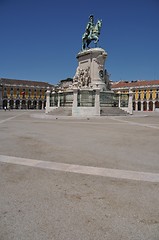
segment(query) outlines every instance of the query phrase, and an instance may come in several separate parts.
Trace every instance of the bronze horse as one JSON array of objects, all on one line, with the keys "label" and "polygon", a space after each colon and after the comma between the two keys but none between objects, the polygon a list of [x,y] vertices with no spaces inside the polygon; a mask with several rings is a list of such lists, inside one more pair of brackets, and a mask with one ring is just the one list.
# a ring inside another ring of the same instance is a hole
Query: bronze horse
[{"label": "bronze horse", "polygon": [[82,39],[82,50],[87,50],[85,49],[89,48],[89,45],[93,40],[96,48],[97,46],[97,44],[99,40],[100,31],[102,26],[102,20],[98,20],[96,24],[93,29],[87,37],[87,34],[85,33],[83,34]]}]

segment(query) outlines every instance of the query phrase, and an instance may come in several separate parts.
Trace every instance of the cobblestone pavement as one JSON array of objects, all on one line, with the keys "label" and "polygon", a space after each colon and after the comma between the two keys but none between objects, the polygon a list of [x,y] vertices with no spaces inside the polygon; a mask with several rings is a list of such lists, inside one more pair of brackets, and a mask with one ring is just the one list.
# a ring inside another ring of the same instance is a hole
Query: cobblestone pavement
[{"label": "cobblestone pavement", "polygon": [[0,240],[64,240],[83,240],[87,239],[110,240],[159,240],[159,212],[158,208],[159,190],[158,178],[159,174],[159,113],[140,113],[132,116],[118,117],[110,117],[78,118],[49,116],[40,111],[16,111],[0,111]]}]

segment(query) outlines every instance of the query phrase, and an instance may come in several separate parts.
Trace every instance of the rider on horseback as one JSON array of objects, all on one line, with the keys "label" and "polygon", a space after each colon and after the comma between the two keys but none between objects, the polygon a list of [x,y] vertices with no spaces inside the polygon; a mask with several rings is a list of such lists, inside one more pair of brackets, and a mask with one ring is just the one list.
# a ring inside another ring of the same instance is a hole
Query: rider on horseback
[{"label": "rider on horseback", "polygon": [[94,16],[92,15],[89,16],[89,21],[86,27],[85,33],[83,34],[82,39],[82,51],[87,49],[88,47],[89,49],[89,45],[94,39],[95,46],[97,46],[97,42],[99,41],[100,30],[102,25],[102,20],[98,20],[95,26],[94,21]]},{"label": "rider on horseback", "polygon": [[85,35],[86,39],[87,37],[91,37],[92,33],[93,30],[95,26],[94,21],[94,16],[92,15],[89,16],[89,21],[86,27]]},{"label": "rider on horseback", "polygon": [[94,21],[94,17],[95,16],[91,15],[89,17],[89,22],[87,24],[85,32],[83,35],[82,40],[83,44],[82,49],[83,51],[86,47],[86,43],[84,43],[88,40],[87,39],[91,38],[92,33],[95,26]]}]

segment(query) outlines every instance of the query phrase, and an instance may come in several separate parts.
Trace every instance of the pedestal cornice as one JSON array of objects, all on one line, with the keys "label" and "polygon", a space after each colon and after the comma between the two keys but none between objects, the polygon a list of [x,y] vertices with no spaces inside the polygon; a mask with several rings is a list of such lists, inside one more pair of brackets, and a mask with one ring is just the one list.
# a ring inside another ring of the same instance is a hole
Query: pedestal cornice
[{"label": "pedestal cornice", "polygon": [[85,56],[93,53],[97,53],[101,52],[104,58],[105,55],[105,59],[107,57],[107,53],[104,49],[100,48],[91,48],[86,50],[80,51],[77,55],[77,59],[82,56]]}]

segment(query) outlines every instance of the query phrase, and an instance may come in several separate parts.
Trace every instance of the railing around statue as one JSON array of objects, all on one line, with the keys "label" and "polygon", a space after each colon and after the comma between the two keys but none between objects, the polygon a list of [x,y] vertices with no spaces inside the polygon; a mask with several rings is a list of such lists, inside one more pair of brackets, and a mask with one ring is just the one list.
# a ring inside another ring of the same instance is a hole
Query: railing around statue
[{"label": "railing around statue", "polygon": [[95,91],[91,90],[92,91],[88,90],[80,90],[78,91],[77,100],[77,106],[80,107],[94,107],[95,105]]},{"label": "railing around statue", "polygon": [[73,101],[73,92],[64,92],[60,94],[60,106],[63,107],[72,107]]},{"label": "railing around statue", "polygon": [[55,93],[50,95],[50,107],[57,107],[58,105],[58,94],[56,91]]},{"label": "railing around statue", "polygon": [[56,92],[52,94],[50,98],[50,107],[72,107],[73,101],[73,92]]},{"label": "railing around statue", "polygon": [[105,92],[100,92],[100,106],[103,107],[118,107],[119,105],[119,96],[116,94],[112,92],[108,92],[104,91]]},{"label": "railing around statue", "polygon": [[128,102],[129,98],[128,94],[121,94],[120,97],[120,106],[121,108],[128,107]]}]

